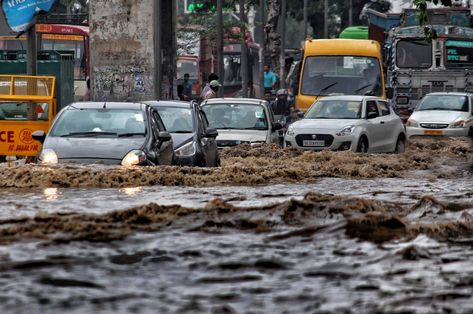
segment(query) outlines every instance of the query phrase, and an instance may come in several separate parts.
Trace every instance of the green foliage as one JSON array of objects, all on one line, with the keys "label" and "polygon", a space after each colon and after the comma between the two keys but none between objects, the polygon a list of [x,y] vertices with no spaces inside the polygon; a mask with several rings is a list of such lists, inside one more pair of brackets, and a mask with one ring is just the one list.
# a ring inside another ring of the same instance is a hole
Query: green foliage
[{"label": "green foliage", "polygon": [[[420,11],[416,14],[420,25],[429,24],[429,19],[427,11],[428,3],[430,2],[436,5],[440,4],[444,6],[452,6],[452,0],[414,0],[413,2],[416,7]],[[437,35],[436,31],[432,27],[424,26],[424,34],[428,43],[436,39]]]}]

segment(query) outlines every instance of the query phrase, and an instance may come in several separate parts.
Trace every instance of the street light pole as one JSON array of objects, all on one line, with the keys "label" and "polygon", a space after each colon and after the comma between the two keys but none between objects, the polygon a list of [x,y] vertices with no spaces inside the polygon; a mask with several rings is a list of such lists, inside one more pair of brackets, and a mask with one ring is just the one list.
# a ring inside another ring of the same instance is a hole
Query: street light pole
[{"label": "street light pole", "polygon": [[[218,75],[220,82],[224,83],[224,78],[225,72],[224,74],[223,51],[223,0],[217,0],[217,67]],[[223,97],[224,93],[224,88],[223,83],[218,92],[218,97]]]},{"label": "street light pole", "polygon": [[241,39],[240,37],[241,49],[241,66],[242,88],[242,97],[248,97],[248,63],[246,41],[246,28],[245,21],[246,21],[245,17],[244,0],[239,0],[240,12],[239,10],[240,24],[240,33]]},{"label": "street light pole", "polygon": [[353,24],[353,1],[351,0],[349,2],[349,26],[352,26]]}]

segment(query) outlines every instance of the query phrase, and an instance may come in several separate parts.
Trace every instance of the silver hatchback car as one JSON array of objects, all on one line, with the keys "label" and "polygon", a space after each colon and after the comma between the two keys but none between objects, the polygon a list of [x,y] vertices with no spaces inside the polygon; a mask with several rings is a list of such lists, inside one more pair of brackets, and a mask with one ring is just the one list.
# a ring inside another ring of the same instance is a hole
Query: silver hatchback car
[{"label": "silver hatchback car", "polygon": [[371,96],[329,96],[316,101],[309,109],[302,120],[295,122],[288,127],[285,138],[285,146],[299,147],[304,149],[317,150],[329,149],[334,150],[351,150],[355,152],[404,152],[406,143],[405,128],[401,120],[390,107],[386,100]]}]

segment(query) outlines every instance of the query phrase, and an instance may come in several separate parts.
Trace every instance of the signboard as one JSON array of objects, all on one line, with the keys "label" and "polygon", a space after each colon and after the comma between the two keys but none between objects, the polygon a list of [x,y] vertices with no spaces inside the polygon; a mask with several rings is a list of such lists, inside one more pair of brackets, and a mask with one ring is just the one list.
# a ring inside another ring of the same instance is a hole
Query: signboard
[{"label": "signboard", "polygon": [[11,29],[16,32],[22,32],[27,31],[34,21],[34,17],[38,14],[42,13],[46,13],[50,11],[57,0],[2,0],[2,7],[6,17],[8,23]]},{"label": "signboard", "polygon": [[447,66],[460,66],[469,65],[473,64],[473,41],[448,40],[447,39],[446,46]]}]

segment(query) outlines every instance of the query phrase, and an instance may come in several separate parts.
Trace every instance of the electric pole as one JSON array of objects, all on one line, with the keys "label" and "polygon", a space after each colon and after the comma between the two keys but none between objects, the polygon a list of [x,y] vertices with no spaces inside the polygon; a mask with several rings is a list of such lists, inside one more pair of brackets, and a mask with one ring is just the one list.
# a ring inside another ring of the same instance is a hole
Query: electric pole
[{"label": "electric pole", "polygon": [[324,0],[324,38],[328,38],[328,0]]},{"label": "electric pole", "polygon": [[307,38],[307,32],[308,14],[308,0],[304,0],[303,15],[304,32],[304,36],[303,40],[305,41]]},{"label": "electric pole", "polygon": [[260,76],[260,98],[263,98],[264,94],[264,74],[265,52],[265,33],[264,29],[265,19],[265,2],[264,0],[260,0],[259,2],[260,10],[260,14],[259,18],[260,22],[260,37],[261,35],[260,60],[259,68]]},{"label": "electric pole", "polygon": [[285,88],[285,45],[286,35],[285,37],[286,29],[286,0],[281,0],[281,14],[280,18],[281,24],[281,40],[280,61],[280,88]]},{"label": "electric pole", "polygon": [[162,94],[162,75],[163,71],[162,62],[162,0],[154,0],[154,12],[153,16],[154,26],[154,56],[155,60],[154,75],[154,92],[156,100],[161,100]]}]

